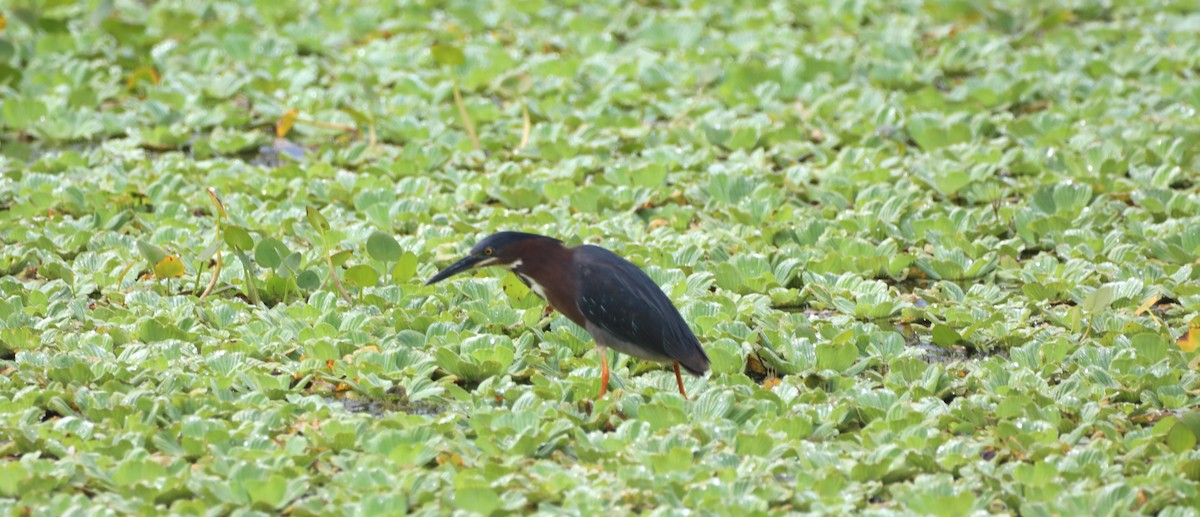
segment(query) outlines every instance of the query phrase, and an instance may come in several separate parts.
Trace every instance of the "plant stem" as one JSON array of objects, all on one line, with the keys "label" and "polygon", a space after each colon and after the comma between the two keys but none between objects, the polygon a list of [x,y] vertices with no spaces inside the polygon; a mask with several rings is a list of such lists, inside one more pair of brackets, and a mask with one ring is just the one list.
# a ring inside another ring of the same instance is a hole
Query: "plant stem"
[{"label": "plant stem", "polygon": [[527,146],[531,133],[531,121],[527,106],[523,101],[521,104],[523,123],[523,131],[521,139],[516,149],[518,152]]},{"label": "plant stem", "polygon": [[353,304],[353,301],[346,291],[336,273],[335,267],[332,261],[332,257],[329,252],[328,242],[325,238],[324,232],[321,233],[325,244],[325,255],[330,277],[340,294],[347,303]]},{"label": "plant stem", "polygon": [[216,250],[216,260],[214,268],[212,272],[212,277],[206,288],[197,301],[202,301],[211,293],[218,281],[222,268],[223,261],[220,249]]},{"label": "plant stem", "polygon": [[477,136],[475,128],[468,114],[457,83],[452,86],[454,99],[460,115],[473,146],[474,150],[480,150],[481,146]]}]

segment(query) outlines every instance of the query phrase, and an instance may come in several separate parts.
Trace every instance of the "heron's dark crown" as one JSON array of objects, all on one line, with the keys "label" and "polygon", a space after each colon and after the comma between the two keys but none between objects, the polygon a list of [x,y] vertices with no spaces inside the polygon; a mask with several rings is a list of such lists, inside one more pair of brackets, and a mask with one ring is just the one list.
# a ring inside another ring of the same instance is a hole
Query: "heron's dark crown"
[{"label": "heron's dark crown", "polygon": [[522,248],[536,248],[542,242],[526,242],[529,241],[545,241],[544,244],[551,244],[562,245],[562,241],[549,237],[541,235],[529,233],[509,231],[501,231],[493,234],[478,242],[471,250],[471,255],[476,255],[481,253],[487,248],[491,248],[495,250],[503,250],[515,244],[519,243],[523,244]]}]

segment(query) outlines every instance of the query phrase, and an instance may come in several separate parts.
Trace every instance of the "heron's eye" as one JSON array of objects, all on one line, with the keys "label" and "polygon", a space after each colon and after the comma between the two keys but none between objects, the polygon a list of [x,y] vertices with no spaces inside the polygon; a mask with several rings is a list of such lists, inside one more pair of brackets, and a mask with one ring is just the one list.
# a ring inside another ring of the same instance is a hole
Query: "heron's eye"
[{"label": "heron's eye", "polygon": [[488,256],[492,255],[494,251],[493,248],[489,247],[483,250],[484,255]]}]

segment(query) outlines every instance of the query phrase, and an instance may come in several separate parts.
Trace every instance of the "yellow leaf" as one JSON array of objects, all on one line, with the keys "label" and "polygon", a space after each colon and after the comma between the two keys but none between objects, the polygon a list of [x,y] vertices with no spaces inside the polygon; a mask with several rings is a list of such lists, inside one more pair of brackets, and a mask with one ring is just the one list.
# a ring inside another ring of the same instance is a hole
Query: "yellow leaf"
[{"label": "yellow leaf", "polygon": [[183,264],[177,256],[172,255],[168,255],[160,261],[154,266],[154,271],[155,277],[160,279],[167,278],[177,278],[183,276],[184,270]]},{"label": "yellow leaf", "polygon": [[1142,302],[1142,304],[1135,310],[1134,315],[1139,316],[1159,301],[1161,297],[1158,295],[1153,295]]},{"label": "yellow leaf", "polygon": [[1185,352],[1191,353],[1200,348],[1200,318],[1196,318],[1189,323],[1188,330],[1176,340],[1177,345]]},{"label": "yellow leaf", "polygon": [[7,26],[7,20],[3,13],[0,13],[0,32],[4,32],[3,31]]},{"label": "yellow leaf", "polygon": [[298,110],[295,108],[291,108],[284,113],[279,119],[276,126],[276,133],[277,137],[282,138],[286,136],[296,121],[298,116]]},{"label": "yellow leaf", "polygon": [[439,453],[436,459],[439,465],[443,465],[449,463],[460,467],[464,465],[461,455],[454,453],[444,453]]},{"label": "yellow leaf", "polygon": [[140,66],[131,72],[127,80],[127,89],[131,90],[144,81],[156,85],[160,82],[160,76],[156,69],[150,66]]}]

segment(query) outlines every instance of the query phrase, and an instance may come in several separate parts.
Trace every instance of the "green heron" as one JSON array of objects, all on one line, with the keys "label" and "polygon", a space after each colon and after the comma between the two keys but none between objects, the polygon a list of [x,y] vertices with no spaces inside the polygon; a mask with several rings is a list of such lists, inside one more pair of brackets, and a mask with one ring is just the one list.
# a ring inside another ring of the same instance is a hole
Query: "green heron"
[{"label": "green heron", "polygon": [[598,246],[584,245],[568,249],[561,240],[535,234],[505,231],[493,234],[480,241],[468,255],[435,275],[425,285],[430,285],[465,271],[486,266],[501,266],[513,271],[531,290],[592,336],[600,353],[602,370],[599,396],[603,397],[607,390],[609,375],[607,348],[647,360],[672,363],[680,393],[687,399],[680,371],[681,366],[693,375],[702,376],[709,368],[709,359],[695,336],[671,301],[655,282],[639,268],[612,252]]}]

